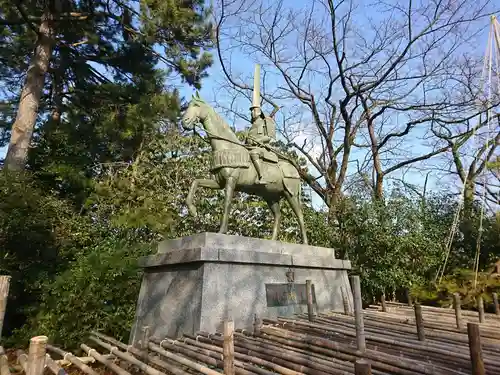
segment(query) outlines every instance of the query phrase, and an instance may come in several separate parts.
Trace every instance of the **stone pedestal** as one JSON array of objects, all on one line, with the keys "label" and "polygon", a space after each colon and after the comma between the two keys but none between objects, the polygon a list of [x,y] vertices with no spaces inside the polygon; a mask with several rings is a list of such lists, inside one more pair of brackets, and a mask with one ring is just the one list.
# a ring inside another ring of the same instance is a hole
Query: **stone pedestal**
[{"label": "stone pedestal", "polygon": [[134,325],[132,329],[130,343],[134,344],[140,339],[143,326],[149,326],[151,335],[159,338],[168,337],[174,338],[184,333],[193,334],[197,331],[217,332],[222,330],[222,320],[229,318],[234,320],[236,328],[251,330],[255,316],[274,318],[278,316],[288,316],[307,311],[305,295],[305,283],[307,279],[312,280],[315,309],[319,312],[331,310],[344,311],[342,292],[346,295],[351,311],[353,303],[347,272],[351,267],[349,261],[336,259],[333,249],[237,236],[208,233],[161,242],[157,254],[139,259],[139,263],[145,269],[138,301]]}]

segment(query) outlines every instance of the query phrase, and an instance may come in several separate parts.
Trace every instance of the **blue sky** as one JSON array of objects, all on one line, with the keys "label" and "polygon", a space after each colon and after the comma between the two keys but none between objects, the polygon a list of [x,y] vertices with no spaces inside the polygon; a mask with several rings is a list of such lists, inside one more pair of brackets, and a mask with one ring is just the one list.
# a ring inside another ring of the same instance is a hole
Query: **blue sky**
[{"label": "blue sky", "polygon": [[[232,67],[240,74],[246,84],[250,85],[255,62],[259,61],[263,66],[263,71],[268,70],[269,75],[266,80],[268,92],[270,85],[283,85],[276,72],[268,68],[269,62],[261,59],[255,54],[250,53],[234,46],[226,40],[223,53],[226,58],[230,57]],[[209,77],[204,80],[200,95],[216,107],[230,105],[235,97],[222,88],[225,86],[225,78],[218,60],[214,55],[214,64],[209,71]],[[370,23],[380,23],[381,19],[388,16],[383,12],[367,12],[362,10],[370,6],[367,0],[359,0],[355,2],[358,7],[358,15],[353,22],[357,26],[364,25],[366,31],[364,37],[369,38],[373,36],[373,31],[370,27]],[[483,30],[467,45],[461,46],[462,50],[476,56],[482,56],[487,40],[488,20],[485,18]],[[417,138],[423,136],[424,129],[413,132],[405,141],[405,146],[414,155],[424,154],[428,148]],[[433,172],[430,176],[428,187],[432,190],[449,189],[449,181],[445,181],[440,173]],[[284,6],[289,9],[307,12],[311,8],[312,0],[305,1],[293,0],[284,2]],[[422,186],[425,174],[414,169],[405,174],[404,178],[406,182]],[[196,91],[174,79],[173,84],[178,88],[183,96],[187,99]],[[234,124],[238,129],[249,125],[234,115],[225,116],[221,109],[219,111],[230,124]],[[248,114],[249,100],[240,97],[234,102],[239,112]],[[279,105],[294,105],[294,103],[284,99]],[[311,84],[314,90],[322,91],[320,87],[313,87],[317,83],[312,79]],[[364,154],[352,155],[359,158],[361,163]],[[318,207],[321,202],[315,197],[314,201]],[[389,119],[389,125],[395,121],[401,121],[398,119]],[[5,148],[0,150],[0,157],[5,153]],[[305,131],[301,138],[308,138]],[[287,111],[287,107],[278,114]],[[402,177],[395,174],[390,177]],[[389,0],[389,2],[399,2],[396,0]],[[216,3],[214,11],[218,11]],[[290,44],[294,40],[288,40]],[[474,25],[480,28],[481,25]]]}]

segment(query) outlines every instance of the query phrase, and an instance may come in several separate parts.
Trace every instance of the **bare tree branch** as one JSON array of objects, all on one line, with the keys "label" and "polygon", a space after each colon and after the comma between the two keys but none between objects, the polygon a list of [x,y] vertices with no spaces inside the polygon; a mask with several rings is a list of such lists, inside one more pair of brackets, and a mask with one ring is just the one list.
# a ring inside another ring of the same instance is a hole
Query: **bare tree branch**
[{"label": "bare tree branch", "polygon": [[369,4],[355,4],[350,0],[313,0],[297,7],[282,1],[253,0],[251,4],[242,0],[219,0],[220,14],[218,18],[217,37],[218,56],[227,79],[225,88],[233,93],[250,88],[236,80],[226,63],[231,49],[260,62],[265,72],[266,88],[273,87],[266,100],[272,106],[294,107],[298,118],[283,121],[280,131],[287,144],[293,145],[320,177],[310,179],[313,189],[333,212],[349,179],[369,176],[369,165],[373,176],[371,184],[376,191],[375,196],[381,199],[386,175],[401,173],[432,158],[440,158],[471,132],[471,128],[446,134],[446,139],[435,135],[433,130],[465,125],[479,114],[478,102],[482,102],[479,78],[482,65],[482,55],[463,54],[463,46],[477,40],[492,13],[499,9],[493,0],[434,1],[421,3],[376,1]]}]

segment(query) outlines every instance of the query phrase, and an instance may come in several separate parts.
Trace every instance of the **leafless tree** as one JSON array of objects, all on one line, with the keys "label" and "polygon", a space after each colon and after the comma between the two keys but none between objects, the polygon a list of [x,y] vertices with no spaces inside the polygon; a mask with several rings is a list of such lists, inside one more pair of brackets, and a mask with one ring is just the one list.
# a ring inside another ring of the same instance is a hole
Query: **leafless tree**
[{"label": "leafless tree", "polygon": [[460,190],[463,195],[464,209],[467,213],[472,207],[473,202],[477,197],[491,208],[498,208],[499,201],[500,183],[497,167],[492,165],[497,158],[500,144],[500,114],[485,114],[479,118],[469,119],[462,124],[439,122],[433,124],[432,131],[443,143],[449,145],[450,153],[445,168],[450,174],[458,176],[461,186]]},{"label": "leafless tree", "polygon": [[279,112],[282,136],[308,160],[315,173],[303,168],[301,175],[334,214],[349,177],[353,175],[368,176],[374,199],[382,199],[385,177],[449,150],[451,146],[434,136],[430,126],[437,121],[456,121],[476,115],[477,89],[474,78],[479,71],[481,55],[467,55],[467,50],[478,43],[477,35],[488,26],[488,16],[496,10],[492,0],[431,0],[422,2],[391,0],[378,0],[372,3],[350,0],[311,0],[298,7],[281,0],[270,1],[219,0],[216,10],[219,59],[228,83],[227,87],[235,95],[249,96],[251,88],[246,82],[251,82],[232,63],[233,52],[237,51],[261,64],[265,73],[263,98],[265,105],[282,106],[287,109]]}]

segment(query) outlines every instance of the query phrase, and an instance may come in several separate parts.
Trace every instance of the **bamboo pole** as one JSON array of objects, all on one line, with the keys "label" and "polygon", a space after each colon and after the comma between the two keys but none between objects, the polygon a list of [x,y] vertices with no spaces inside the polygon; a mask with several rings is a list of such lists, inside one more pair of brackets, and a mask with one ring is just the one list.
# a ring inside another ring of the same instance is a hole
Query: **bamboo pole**
[{"label": "bamboo pole", "polygon": [[[349,367],[348,371],[344,371],[343,373],[353,374],[352,363],[357,357],[351,355],[336,351],[326,348],[319,346],[313,345],[296,340],[291,340],[286,338],[278,337],[273,337],[269,339],[274,342],[279,343],[286,347],[294,348],[295,350],[298,348],[303,348],[303,350],[306,350],[314,355],[320,355],[331,360],[333,365],[335,362],[335,366],[339,368],[345,368],[345,366],[350,366]],[[388,371],[391,370],[395,370],[392,367],[381,364],[381,367]],[[407,374],[404,370],[400,372],[396,370],[393,374]],[[343,364],[344,366],[338,366]]]},{"label": "bamboo pole", "polygon": [[55,361],[51,358],[50,354],[46,353],[46,360],[45,358],[46,363],[46,367],[55,375],[67,375],[66,371]]},{"label": "bamboo pole", "polygon": [[[370,367],[370,374],[377,375],[389,374],[400,375],[481,375],[498,373],[497,360],[500,350],[500,337],[496,335],[500,330],[500,321],[492,319],[477,325],[477,314],[471,330],[469,323],[465,333],[456,327],[456,312],[452,309],[441,313],[439,309],[429,309],[417,303],[413,308],[399,304],[395,310],[390,310],[386,301],[387,312],[370,309],[362,311],[365,346],[363,351],[357,349],[359,328],[356,324],[356,317],[337,312],[317,313],[311,323],[308,313],[302,313],[293,318],[263,319],[253,331],[237,330],[232,325],[233,367],[234,375],[270,375],[274,374],[291,375],[342,375],[365,374],[367,363]],[[179,340],[151,338],[140,343],[140,347],[129,346],[110,337],[97,333],[90,339],[112,352],[112,356],[139,367],[147,375],[159,375],[169,373],[186,375],[192,371],[208,375],[215,375],[226,367],[227,331],[220,333],[197,332],[195,336],[186,334]],[[415,334],[418,320],[418,309],[425,320],[425,341],[420,341]],[[62,361],[53,361],[45,354],[46,368],[56,375],[67,375],[56,365]],[[104,365],[113,363],[105,356],[82,343],[81,348],[88,352],[88,357],[96,360],[95,353],[100,356]],[[18,360],[28,370],[27,355],[19,351]],[[140,359],[148,349],[152,350],[147,362]],[[58,349],[57,353],[68,359],[71,354]],[[118,375],[131,375],[118,366]],[[1,373],[2,351],[0,347],[0,375],[11,375]],[[141,346],[149,340],[148,348]]]},{"label": "bamboo pole", "polygon": [[351,276],[351,284],[353,289],[354,301],[355,319],[356,325],[357,347],[361,352],[365,351],[366,347],[363,317],[362,304],[362,300],[360,284],[360,280],[359,276]]},{"label": "bamboo pole", "polygon": [[[395,322],[399,320],[399,323],[409,324],[413,324],[414,320],[414,313],[412,310],[404,311],[394,311],[388,310],[388,313],[381,314],[380,311],[374,311],[372,308],[365,310],[365,316],[369,316],[381,321]],[[457,328],[451,329],[450,324],[457,318],[451,314],[439,314],[435,312],[430,312],[426,310],[424,306],[421,307],[424,315],[429,318],[426,327],[437,329],[444,329],[459,332],[466,333],[466,331],[460,330]],[[492,316],[496,319],[488,320],[480,326],[482,330],[487,328],[486,333],[490,332],[489,337],[498,337],[500,333],[500,323],[495,315]],[[477,322],[477,318],[469,317],[465,316],[464,320],[468,321]],[[450,309],[453,314],[455,309]],[[466,311],[462,310],[462,316],[464,312]]]},{"label": "bamboo pole", "polygon": [[498,295],[497,293],[493,293],[492,295],[493,299],[494,309],[495,315],[500,315],[500,310],[499,306]]},{"label": "bamboo pole", "polygon": [[[366,320],[367,327],[368,331],[376,333],[381,329],[383,329],[386,336],[398,337],[399,340],[406,340],[404,334],[414,334],[414,330],[411,326],[404,327],[400,326],[396,323],[381,324],[376,321]],[[439,345],[433,341],[445,342],[447,346],[452,346],[468,344],[468,339],[466,335],[462,334],[458,335],[443,331],[438,334],[432,330],[425,333],[428,338],[431,336],[433,342],[430,344],[433,346]],[[483,342],[483,347],[493,352],[498,352],[500,342],[497,340],[489,340],[489,342],[486,346]],[[328,319],[332,321],[339,322],[342,324],[347,324],[345,316],[341,315],[328,316]],[[396,334],[394,334],[394,330],[397,330]],[[353,325],[352,320],[349,324]],[[440,349],[443,344],[440,344]]]},{"label": "bamboo pole", "polygon": [[484,302],[482,296],[479,296],[478,299],[478,308],[479,322],[481,323],[485,323],[485,319]]},{"label": "bamboo pole", "polygon": [[[282,374],[289,375],[302,375],[302,373],[297,372],[273,362],[268,361],[263,358],[261,358],[241,353],[235,352],[235,358],[239,359],[237,362],[235,359],[236,373],[238,375],[250,375],[261,372],[256,366],[246,364],[241,361],[246,361],[260,366],[264,366],[272,369]],[[198,352],[203,353],[219,360],[222,364],[220,368],[223,368],[223,348],[210,344],[205,343],[188,337],[182,339],[182,343],[176,340],[168,340],[177,346],[185,347],[190,350],[194,350]],[[190,347],[186,345],[191,345]]]},{"label": "bamboo pole", "polygon": [[[445,347],[444,349],[442,344],[435,347],[430,346],[429,342],[418,344],[410,342],[394,342],[382,335],[375,337],[376,342],[371,341],[371,337],[367,335],[367,339],[370,344],[367,349],[374,349],[383,356],[385,353],[393,355],[405,361],[404,357],[416,359],[421,363],[421,361],[432,363],[434,365],[450,369],[457,367],[470,367],[470,357],[466,346],[466,352],[458,351],[453,347]],[[316,333],[320,336],[327,334],[330,328],[337,331],[338,327],[333,327],[319,326],[316,331],[310,329],[307,333],[312,334]],[[492,357],[489,359],[485,359],[492,369],[496,368],[496,359]],[[286,327],[288,330],[293,329],[300,324],[296,321],[294,325],[287,324]],[[392,360],[389,359],[389,364],[397,364],[398,359]],[[338,333],[334,339],[341,344],[343,344],[339,339]],[[308,321],[304,321],[303,325],[312,325]],[[349,345],[349,341],[344,344]],[[350,360],[348,357],[344,359]]]},{"label": "bamboo pole", "polygon": [[259,318],[256,313],[254,316],[253,333],[254,335],[258,336],[260,333],[260,329],[262,325],[262,322],[260,318]]},{"label": "bamboo pole", "polygon": [[[242,353],[255,357],[257,356],[292,369],[296,371],[311,375],[332,374],[339,374],[337,370],[332,369],[332,365],[326,366],[311,361],[309,357],[300,355],[293,351],[281,348],[278,351],[277,348],[271,349],[260,347],[257,343],[253,344],[242,342],[238,342],[235,346],[236,351]],[[221,339],[215,336],[205,337],[197,336],[198,341],[210,343],[216,343]]]},{"label": "bamboo pole", "polygon": [[410,307],[412,307],[413,304],[411,294],[409,289],[406,289],[407,305]]},{"label": "bamboo pole", "polygon": [[142,329],[142,336],[140,340],[139,341],[139,348],[141,352],[140,358],[144,359],[147,362],[149,354],[149,350],[148,352],[149,346],[150,334],[150,330],[149,326],[143,326]]},{"label": "bamboo pole", "polygon": [[63,350],[57,347],[51,345],[47,345],[47,349],[50,351],[55,353],[61,356],[65,360],[69,362],[79,369],[83,372],[89,375],[98,375],[93,369],[86,364],[82,362],[79,358],[75,356],[71,353]]},{"label": "bamboo pole", "polygon": [[[426,336],[430,337],[434,340],[441,341],[453,344],[454,343],[468,343],[466,331],[456,332],[452,329],[448,329],[445,327],[440,327],[426,330]],[[389,321],[379,322],[378,320],[374,320],[370,317],[369,319],[365,319],[365,325],[370,329],[380,328],[387,329],[391,335],[403,335],[405,332],[414,334],[414,330],[412,327],[413,323],[409,323],[402,325],[398,325],[398,323],[394,321],[393,322]],[[493,332],[488,332],[486,327],[480,327],[482,335],[485,339],[483,343],[486,348],[486,346],[491,350],[497,351],[500,349],[497,345],[498,341],[492,333]],[[392,323],[394,331],[390,332]],[[430,326],[431,322],[426,324]]]},{"label": "bamboo pole", "polygon": [[421,305],[419,303],[415,303],[414,305],[415,315],[415,319],[416,323],[418,340],[421,341],[425,341],[425,332],[422,313]]},{"label": "bamboo pole", "polygon": [[[453,314],[453,310],[441,307],[422,305],[423,310],[427,313],[438,313],[442,315],[449,315]],[[389,301],[386,301],[388,308],[395,309],[399,312],[408,311],[413,311],[405,304],[397,303]],[[471,310],[463,310],[463,315],[470,317],[478,317],[478,312]],[[495,313],[486,313],[487,318],[489,316],[494,317]],[[375,309],[378,309],[378,306],[374,305],[369,306]]]},{"label": "bamboo pole", "polygon": [[469,344],[470,352],[472,367],[472,375],[485,375],[485,371],[484,364],[482,356],[482,352],[480,338],[479,325],[475,323],[469,323],[467,324],[468,330]]},{"label": "bamboo pole", "polygon": [[[97,337],[91,337],[89,338],[95,342],[96,338],[98,337],[112,344],[117,348],[121,348],[137,356],[140,356],[141,352],[137,349],[132,346],[129,346],[113,338],[103,334],[93,331],[92,330],[91,334]],[[253,366],[240,362],[235,362],[235,364],[241,368],[236,369],[236,375],[253,375],[260,372]],[[170,368],[166,367],[167,364],[163,361],[159,361],[153,358],[150,358],[149,361],[172,372]],[[153,337],[149,339],[155,343],[160,343],[163,345],[165,344],[165,340],[160,341]],[[216,358],[222,361],[222,348],[220,348],[220,354]],[[245,369],[250,369],[250,371]]]},{"label": "bamboo pole", "polygon": [[[128,346],[111,337],[93,331],[90,339],[104,348],[110,350],[110,353],[115,355],[137,366],[149,375],[162,375],[163,373],[129,354],[130,353],[138,357],[142,356],[142,352],[132,346]],[[165,369],[169,372],[175,375],[187,375],[188,373],[179,368],[174,365],[161,360],[155,357],[149,356],[148,359],[150,363]],[[121,352],[118,347],[124,348],[127,352]],[[101,340],[101,338],[113,344],[113,346]]]},{"label": "bamboo pole", "polygon": [[[126,345],[113,338],[94,331],[92,331],[92,334],[106,341],[135,355],[139,356],[140,352],[136,349],[131,346]],[[236,369],[236,375],[255,375],[255,373],[259,373],[257,369],[253,366],[240,362],[235,361],[235,365],[241,367]],[[157,360],[150,358],[149,360],[154,364],[156,364],[162,367],[166,365],[166,363],[162,361],[157,364]],[[216,358],[222,361],[222,348],[220,348],[220,354]],[[151,341],[156,342],[158,341],[155,338],[151,338]],[[89,338],[95,341],[95,338],[91,337]],[[268,375],[267,373],[263,375]]]},{"label": "bamboo pole", "polygon": [[[448,365],[453,361],[457,363],[460,362],[466,364],[469,360],[468,356],[459,353],[459,356],[452,356],[440,357],[431,350],[426,348],[423,350],[414,347],[410,344],[403,346],[395,345],[390,342],[379,343],[377,339],[377,342],[370,342],[367,348],[376,351],[403,358],[407,358],[419,361],[425,361],[429,362],[434,361],[433,363]],[[452,351],[450,350],[442,350],[448,354]],[[349,345],[349,342],[344,342],[341,344]]]},{"label": "bamboo pole", "polygon": [[[415,332],[408,322],[404,323],[402,320],[398,323],[392,318],[382,317],[380,313],[365,312],[365,322],[366,324],[370,324],[371,326],[389,330],[397,328],[400,332],[412,334]],[[454,332],[450,329],[445,331],[441,329],[430,329],[426,331],[426,336],[431,336],[442,341],[452,341],[454,340],[458,342],[467,343],[468,341],[467,337],[460,333]],[[340,320],[347,318],[342,315],[335,315],[335,319]],[[482,331],[482,335],[488,332]]]},{"label": "bamboo pole", "polygon": [[[158,348],[167,349],[171,351],[176,352],[185,356],[218,368],[223,369],[224,367],[224,363],[222,359],[222,355],[210,357],[211,353],[205,352],[201,352],[198,350],[185,344],[175,340],[165,339],[160,341],[159,339],[152,338],[151,342],[159,345]],[[153,346],[151,350],[155,350]],[[216,373],[220,374],[219,372]]]},{"label": "bamboo pole", "polygon": [[28,353],[28,367],[25,375],[42,375],[45,367],[46,357],[46,351],[48,339],[46,336],[35,336],[30,339],[30,343]]},{"label": "bamboo pole", "polygon": [[142,329],[142,336],[140,342],[140,348],[147,353],[149,345],[150,334],[150,330],[149,326],[144,326]]},{"label": "bamboo pole", "polygon": [[[82,363],[87,364],[91,363],[95,363],[96,359],[93,357],[86,356],[84,357],[77,357]],[[69,361],[63,359],[55,360],[55,362],[61,366],[64,366],[71,365],[73,364]],[[113,358],[114,358],[114,356],[106,355],[105,354],[106,359]]]},{"label": "bamboo pole", "polygon": [[[418,373],[430,375],[436,373],[432,366],[427,366],[417,360],[405,359],[373,350],[367,350],[362,353],[348,346],[342,345],[337,342],[313,336],[309,334],[300,334],[284,330],[274,327],[263,327],[262,332],[272,335],[289,339],[293,339],[293,341],[302,341],[308,344],[311,348],[319,346],[330,350],[329,353],[335,357],[350,361],[354,361],[357,356],[372,360],[372,366],[384,371],[394,372],[396,374],[411,374]],[[443,370],[442,374],[451,373]]]},{"label": "bamboo pole", "polygon": [[[271,342],[260,337],[250,340],[246,339],[239,335],[240,340],[236,341],[236,351],[245,350],[249,350],[258,353],[258,355],[265,354],[271,354],[279,356],[297,363],[297,364],[309,367],[313,369],[317,367],[308,363],[311,359],[311,353],[308,353],[296,348],[291,348],[277,347],[276,343]],[[353,367],[344,363],[339,368],[338,363],[332,363],[332,360],[324,361],[320,358],[314,358],[314,360],[318,365],[326,367],[326,370],[322,368],[318,368],[327,371],[331,371],[331,367],[345,370],[345,367]]]},{"label": "bamboo pole", "polygon": [[[352,364],[348,362],[342,361],[335,358],[318,353],[312,352],[303,348],[287,346],[282,346],[288,350],[292,350],[292,351],[306,356],[306,358],[313,359],[319,363],[327,366],[334,367],[338,369],[350,372],[352,371]],[[279,350],[280,344],[274,341],[268,337],[258,337],[256,338],[252,338],[253,342],[255,342],[261,346],[261,347],[273,350]]]},{"label": "bamboo pole", "polygon": [[88,346],[84,344],[80,344],[80,348],[86,352],[88,356],[90,356],[110,369],[119,375],[130,375],[130,373],[124,369],[117,365],[112,361],[111,361],[105,356],[101,354],[95,349]]},{"label": "bamboo pole", "polygon": [[223,340],[223,350],[224,372],[225,375],[234,375],[235,371],[234,360],[234,322],[229,320],[225,320],[223,324],[224,335]]},{"label": "bamboo pole", "polygon": [[[459,361],[468,362],[470,359],[469,353],[462,352],[452,346],[449,350],[444,349],[441,344],[437,347],[431,346],[429,342],[423,343],[418,342],[396,340],[388,338],[384,335],[378,334],[366,334],[366,340],[375,342],[378,348],[381,344],[396,347],[400,349],[413,349],[422,353],[422,356],[428,357],[434,355],[440,358],[447,358],[451,357],[451,361],[455,362]],[[318,333],[333,332],[347,334],[351,336],[355,336],[354,331],[347,331],[338,327],[337,325],[331,326],[317,323],[313,324],[306,321],[294,321],[293,325],[300,326],[304,326],[308,328],[317,328]],[[283,318],[279,318],[282,328],[284,323],[291,322],[291,320]],[[489,363],[493,365],[497,362],[493,360]],[[286,327],[290,329],[289,323]],[[280,323],[272,321],[274,323]]]},{"label": "bamboo pole", "polygon": [[10,281],[11,277],[9,276],[0,276],[0,340],[2,336],[3,324],[5,316],[6,309],[9,291]]},{"label": "bamboo pole", "polygon": [[[91,335],[90,340],[94,341],[95,343],[108,350],[113,354],[122,359],[138,367],[142,371],[149,375],[165,375],[165,373],[152,367],[136,358],[130,354],[119,350],[118,348],[111,345],[103,341],[96,337],[92,336]],[[164,362],[156,358],[151,358],[150,356],[149,361],[160,367],[165,368],[170,372],[176,375],[187,375],[190,374],[172,365]],[[134,353],[141,355],[140,351]],[[131,354],[135,351],[130,350]]]},{"label": "bamboo pole", "polygon": [[314,319],[313,299],[312,288],[312,281],[310,280],[306,280],[306,291],[307,305],[307,309],[309,320],[309,321],[313,321]]},{"label": "bamboo pole", "polygon": [[[367,329],[366,339],[370,341],[376,341],[376,345],[380,345],[382,343],[389,345],[395,345],[408,348],[415,348],[419,350],[424,350],[430,352],[425,355],[433,354],[435,350],[445,356],[458,350],[455,344],[448,344],[448,347],[443,348],[443,344],[432,341],[420,344],[416,344],[411,337],[400,335],[392,335],[390,328],[384,329],[383,334],[377,327],[373,327],[368,326],[364,328]],[[344,328],[335,323],[335,326],[330,326],[334,321],[320,317],[317,322],[324,324],[317,327],[324,332],[332,331],[352,336],[354,327],[353,327],[351,322],[351,329],[348,325]],[[459,351],[467,354],[468,359],[468,347]],[[280,317],[279,320],[283,320]]]},{"label": "bamboo pole", "polygon": [[25,352],[21,350],[17,350],[16,352],[17,362],[21,367],[23,371],[24,371],[26,375],[28,371],[28,356]]},{"label": "bamboo pole", "polygon": [[382,312],[387,312],[387,309],[385,296],[385,292],[384,292],[381,297],[381,302]]},{"label": "bamboo pole", "polygon": [[[163,356],[181,364],[191,368],[200,372],[206,375],[220,375],[220,373],[216,371],[212,370],[205,366],[197,363],[186,358],[172,353],[167,351],[159,346],[153,343],[149,343],[149,348],[154,351]],[[234,375],[234,370],[233,373]]]},{"label": "bamboo pole", "polygon": [[462,315],[461,306],[461,301],[460,294],[458,293],[454,293],[453,296],[453,302],[455,313],[456,325],[459,330],[463,329]]},{"label": "bamboo pole", "polygon": [[350,314],[349,302],[347,297],[346,292],[343,286],[341,287],[342,303],[343,301],[344,314],[346,315],[350,315],[351,313]]},{"label": "bamboo pole", "polygon": [[8,361],[8,359],[2,346],[0,346],[0,375],[10,375],[10,371]]}]

